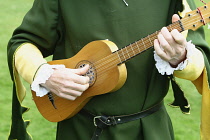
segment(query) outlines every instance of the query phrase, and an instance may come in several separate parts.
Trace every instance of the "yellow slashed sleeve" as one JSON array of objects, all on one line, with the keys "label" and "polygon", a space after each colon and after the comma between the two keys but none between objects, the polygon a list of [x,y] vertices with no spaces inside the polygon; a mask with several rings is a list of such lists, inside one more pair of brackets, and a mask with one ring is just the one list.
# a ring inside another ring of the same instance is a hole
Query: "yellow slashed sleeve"
[{"label": "yellow slashed sleeve", "polygon": [[[204,65],[204,60],[203,55],[199,50],[195,48],[196,49],[193,49],[192,53],[193,53],[190,57],[187,65],[185,69],[180,71],[181,70],[178,70],[174,71],[174,76],[184,79],[188,80],[193,81],[199,77],[203,71],[204,67],[205,63]],[[183,17],[187,14],[186,13],[191,11],[191,9],[188,3],[187,4],[187,0],[183,0],[182,3],[184,7],[184,9],[181,13],[180,11],[179,14],[182,18]],[[187,38],[188,30],[184,30],[186,31],[182,32],[183,36]]]},{"label": "yellow slashed sleeve", "polygon": [[33,82],[34,75],[36,74],[37,70],[42,64],[47,63],[45,59],[43,57],[41,53],[38,49],[37,47],[32,44],[27,43],[22,45],[21,45],[15,54],[15,66],[17,70],[17,72],[21,75],[24,80],[30,84]]},{"label": "yellow slashed sleeve", "polygon": [[204,60],[203,55],[199,50],[195,48],[194,50],[193,48],[193,53],[190,57],[187,65],[183,70],[178,70],[174,71],[174,76],[184,79],[192,81],[196,80],[201,74],[203,72],[204,66]]},{"label": "yellow slashed sleeve", "polygon": [[16,51],[13,57],[13,69],[14,81],[16,85],[16,89],[17,95],[19,102],[22,102],[25,96],[25,91],[26,91],[21,80],[21,77],[30,84],[33,82],[34,74],[35,76],[36,72],[42,64],[46,63],[46,61],[43,57],[41,53],[37,48],[37,47],[32,44],[28,43],[23,43],[25,44],[20,45]]},{"label": "yellow slashed sleeve", "polygon": [[195,49],[198,51],[193,51],[196,53],[191,57],[192,61],[190,61],[185,69],[181,71],[175,71],[175,75],[180,78],[191,80],[192,82],[196,87],[199,93],[202,94],[202,100],[201,119],[200,134],[201,140],[210,140],[210,90],[209,86],[208,79],[207,71],[204,64],[204,59],[202,54],[199,50]]},{"label": "yellow slashed sleeve", "polygon": [[210,140],[210,90],[208,80],[207,71],[205,67],[204,70],[200,77],[194,81],[193,82],[193,83],[196,87],[198,91],[202,94],[202,101],[201,118],[201,123],[200,130],[201,140]]},{"label": "yellow slashed sleeve", "polygon": [[[175,76],[182,78],[191,80],[192,82],[196,87],[199,93],[202,94],[202,101],[201,118],[200,135],[200,139],[203,140],[210,140],[210,90],[209,86],[208,79],[207,71],[204,64],[203,56],[199,50],[197,50],[197,56],[195,51],[195,55],[194,53],[192,60],[193,59],[192,63],[189,62],[186,68],[182,71],[175,71]],[[179,13],[183,18],[185,14],[186,14],[186,12],[190,11],[190,8],[186,0],[183,0],[184,10],[182,13]]]}]

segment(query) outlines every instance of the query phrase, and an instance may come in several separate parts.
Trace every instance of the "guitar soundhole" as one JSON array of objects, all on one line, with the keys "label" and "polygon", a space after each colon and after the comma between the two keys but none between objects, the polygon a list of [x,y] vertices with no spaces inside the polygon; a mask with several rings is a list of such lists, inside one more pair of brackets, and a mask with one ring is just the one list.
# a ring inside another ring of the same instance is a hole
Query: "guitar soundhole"
[{"label": "guitar soundhole", "polygon": [[90,68],[89,66],[89,69],[85,75],[82,76],[88,76],[90,80],[89,83],[90,87],[91,86],[95,83],[97,74],[96,75],[96,71],[94,65],[90,62],[86,60],[82,60],[84,61],[80,61],[77,65],[76,68],[82,68],[86,65],[89,64]]}]

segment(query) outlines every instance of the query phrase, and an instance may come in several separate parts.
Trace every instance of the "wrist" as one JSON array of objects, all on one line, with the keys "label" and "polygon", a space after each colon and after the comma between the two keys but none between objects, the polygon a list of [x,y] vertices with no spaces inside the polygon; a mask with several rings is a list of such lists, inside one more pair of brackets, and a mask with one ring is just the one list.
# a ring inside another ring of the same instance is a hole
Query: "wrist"
[{"label": "wrist", "polygon": [[43,96],[47,94],[50,90],[47,88],[46,83],[46,82],[50,77],[53,73],[55,69],[63,68],[66,66],[62,65],[54,65],[44,64],[46,65],[42,65],[39,70],[38,70],[33,82],[32,81],[31,88],[32,90],[36,92],[36,96],[42,97]]},{"label": "wrist", "polygon": [[187,51],[186,48],[181,58],[178,59],[174,58],[173,60],[169,61],[169,63],[172,68],[176,68],[180,63],[184,62],[187,58]]},{"label": "wrist", "polygon": [[174,71],[181,70],[183,70],[187,65],[191,55],[192,55],[192,51],[193,51],[195,47],[191,42],[192,41],[187,42],[185,54],[181,56],[183,56],[183,58],[178,61],[175,62],[173,59],[174,62],[170,62],[170,63],[166,61],[165,61],[158,56],[154,50],[154,58],[156,62],[156,64],[155,64],[158,71],[160,73],[163,75],[170,75],[174,73]]}]

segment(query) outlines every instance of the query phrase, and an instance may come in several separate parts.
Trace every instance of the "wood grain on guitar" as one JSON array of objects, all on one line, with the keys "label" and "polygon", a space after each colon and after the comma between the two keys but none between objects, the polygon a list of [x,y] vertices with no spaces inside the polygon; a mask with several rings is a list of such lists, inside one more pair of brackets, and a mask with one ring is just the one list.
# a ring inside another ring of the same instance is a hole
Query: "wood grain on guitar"
[{"label": "wood grain on guitar", "polygon": [[[82,50],[72,58],[60,60],[56,60],[48,62],[50,64],[64,64],[68,68],[78,68],[82,67],[87,64],[91,65],[90,66],[90,70],[85,74],[90,77],[90,87],[79,97],[74,101],[67,100],[59,97],[52,93],[47,94],[43,97],[37,97],[35,92],[32,91],[33,97],[37,107],[41,114],[48,120],[52,122],[58,122],[69,118],[73,116],[81,110],[90,99],[94,96],[103,94],[115,91],[122,87],[125,82],[127,77],[127,73],[126,68],[124,63],[150,48],[152,48],[154,40],[157,38],[159,31],[155,32],[139,40],[134,42],[123,48],[118,50],[117,46],[113,42],[105,40],[94,41],[84,46]],[[171,31],[174,29],[176,29],[181,32],[185,30],[196,30],[210,21],[210,2],[208,4],[186,14],[184,18],[178,21],[167,26],[168,30]]]}]

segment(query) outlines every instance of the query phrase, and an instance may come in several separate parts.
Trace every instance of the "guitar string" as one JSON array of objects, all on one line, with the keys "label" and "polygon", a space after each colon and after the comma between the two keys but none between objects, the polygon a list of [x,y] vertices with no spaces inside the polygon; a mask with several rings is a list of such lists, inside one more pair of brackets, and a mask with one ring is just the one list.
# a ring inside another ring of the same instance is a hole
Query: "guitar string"
[{"label": "guitar string", "polygon": [[[117,64],[122,60],[119,60],[119,57],[117,56],[121,54],[118,53],[118,55],[111,55],[110,55],[107,57],[105,58],[110,58],[105,61],[103,62],[105,63],[100,63],[100,65],[98,66],[96,65],[98,61],[95,63],[94,63],[96,67],[97,71],[97,73],[103,72],[103,70],[107,70],[107,68],[109,68],[110,67],[111,70],[112,66],[111,68],[110,66],[114,65],[115,67],[117,62]],[[131,52],[136,52],[136,49],[137,47],[137,50],[139,50],[139,46],[138,48],[137,45],[139,44],[138,41],[136,46],[136,48],[134,45],[133,47],[131,46],[130,48],[132,47],[132,50],[131,49],[130,50],[128,45],[127,49],[123,54],[123,56],[125,56],[129,54]],[[149,41],[149,45],[145,45],[147,46],[151,46],[151,41]],[[175,27],[176,29],[176,26],[180,27],[180,25],[175,25],[173,28]],[[148,43],[147,39],[144,44],[148,44]],[[105,65],[105,67],[101,67],[104,65]],[[184,20],[183,22],[185,22]],[[134,47],[134,50],[133,48]],[[98,75],[99,77],[99,74]]]},{"label": "guitar string", "polygon": [[[97,65],[97,63],[100,63],[98,64],[98,67],[101,67],[101,65],[104,65],[104,62],[106,64],[106,59],[109,59],[109,57],[112,57],[112,55],[109,55],[109,56],[104,57],[103,59],[98,60],[98,61],[93,63],[95,65],[96,64]],[[125,53],[123,52],[124,50],[121,50],[124,49],[123,47],[122,49],[118,50],[118,52],[122,51],[122,55],[124,55],[125,60],[127,59],[125,57],[127,55],[129,56],[128,53]],[[139,46],[139,41],[141,41],[141,40],[137,41],[133,43],[134,44],[134,43],[138,43]],[[129,45],[125,47],[129,47]],[[138,47],[136,47],[138,49]],[[129,48],[126,48],[129,49]],[[118,54],[120,54],[118,53]],[[103,61],[101,62],[101,61]],[[131,45],[131,44],[130,44]],[[134,51],[133,52],[134,52]]]},{"label": "guitar string", "polygon": [[[117,57],[119,61],[117,64],[122,62],[121,56],[125,57],[124,58],[123,62],[124,61],[125,61],[129,58],[130,58],[130,56],[131,52],[130,54],[131,50],[133,54],[134,51],[135,53],[136,54],[132,56],[135,56],[137,54],[139,49],[141,49],[142,52],[142,48],[141,48],[137,46],[141,46],[139,45],[140,43],[138,42],[142,40],[140,40],[138,41],[135,42],[136,46],[133,45],[133,47],[136,47],[131,49],[132,45],[131,47],[132,44],[131,44],[120,50],[117,50],[119,51],[115,53],[117,53]],[[112,62],[111,58],[110,60],[110,57],[114,56],[116,56],[112,54],[110,55],[109,56],[102,59],[103,61],[102,63],[98,63],[100,64],[95,66],[98,68],[98,67],[100,68],[96,70],[99,71],[102,66],[107,64],[107,61],[105,60],[103,60],[108,58],[109,59],[108,62],[111,60]],[[126,48],[128,50],[122,50]],[[100,60],[98,61],[96,62],[98,62],[102,61]],[[94,65],[96,64],[95,62]],[[137,48],[137,52],[136,50]],[[120,59],[119,57],[120,55]],[[128,57],[126,57],[127,55]]]},{"label": "guitar string", "polygon": [[[188,23],[191,23],[191,21],[187,20],[187,22],[184,21],[184,19],[182,23],[187,23],[188,22]],[[186,27],[188,28],[193,25],[189,25],[184,27]],[[126,52],[123,53],[125,54],[125,57],[127,54]],[[144,43],[147,43],[148,41],[146,40],[146,42],[144,41]],[[151,42],[150,39],[149,42]],[[133,52],[133,50],[130,51]],[[197,21],[198,23],[199,21]],[[133,46],[135,47],[134,45]],[[150,44],[152,44],[150,43]],[[200,18],[199,18],[200,19]],[[196,20],[197,20],[197,19]],[[128,47],[129,47],[129,46]],[[129,48],[128,48],[129,49]]]},{"label": "guitar string", "polygon": [[[124,56],[126,56],[128,54],[126,53],[133,52],[133,48],[130,52],[130,49],[129,52],[127,51],[124,52]],[[182,23],[186,23],[189,22],[187,23],[191,23],[191,19],[190,21],[188,20],[184,21],[183,19]],[[143,43],[148,44],[148,41],[147,40]],[[185,27],[189,27],[193,25],[187,25],[189,26],[185,26]],[[150,42],[152,41],[149,41],[149,46],[151,43]],[[99,71],[101,69],[96,70]],[[105,67],[106,69],[108,68],[106,67]],[[201,21],[196,21],[199,22]],[[200,19],[199,17],[198,19]],[[195,20],[194,18],[193,20]],[[195,23],[196,23],[196,22],[195,21]],[[179,25],[179,27],[180,27],[180,26]],[[134,46],[135,46],[135,45],[134,44]],[[128,45],[128,47],[129,47],[129,46]],[[135,49],[135,48],[134,47],[134,49]],[[143,48],[143,50],[144,50],[144,49]],[[118,57],[117,56],[117,58],[118,58]],[[187,22],[186,22],[186,21],[187,21]]]},{"label": "guitar string", "polygon": [[[138,46],[137,46],[133,45],[134,43],[129,45],[126,47],[126,51],[128,52],[122,52],[125,50],[121,50],[117,51],[120,52],[121,51],[124,58],[125,58],[124,61],[125,61],[131,57],[129,57],[130,51],[131,50],[127,51],[127,50],[132,47],[132,52],[137,52],[133,50],[133,47],[137,47],[135,48],[139,49]],[[98,61],[93,64],[94,66],[96,63],[96,66],[98,62],[99,63],[98,67],[100,67],[108,63],[109,61],[110,63],[110,59],[109,58],[113,56],[111,55],[108,56]],[[147,44],[147,40],[145,41],[143,41],[144,38],[141,40],[138,41],[142,41],[142,42]],[[120,57],[121,60],[119,61],[122,61],[122,57]],[[183,19],[183,24],[185,22]],[[137,45],[139,44],[137,40]],[[126,57],[124,56],[128,56],[128,58]],[[180,25],[176,25],[179,26],[180,28]],[[167,26],[170,27],[170,26],[171,25]],[[148,41],[151,42],[151,40]],[[145,46],[145,45],[146,44],[142,45]],[[120,55],[119,52],[118,55]],[[102,61],[102,63],[99,62]],[[174,27],[176,27],[175,25]],[[145,38],[147,38],[146,36]],[[133,46],[131,46],[132,44]]]},{"label": "guitar string", "polygon": [[[118,59],[112,59],[115,60],[110,63],[109,64],[109,65],[105,67],[105,69],[102,69],[99,73],[98,71],[97,80],[99,77],[99,80],[101,76],[104,76],[100,74],[104,74],[103,73],[104,70],[106,71],[113,68],[113,67],[117,67],[116,66],[116,60],[118,61],[117,62],[120,62],[117,60]],[[58,98],[56,97],[59,97],[60,99],[60,97],[56,95],[55,97],[54,95],[54,98],[55,102]],[[116,55],[115,54],[115,56],[116,56]]]},{"label": "guitar string", "polygon": [[[132,53],[135,52],[135,55],[133,55],[134,56],[137,55],[139,53],[145,50],[145,49],[143,49],[137,46],[141,46],[142,43],[141,44],[139,43],[142,40],[135,42],[135,45],[134,44],[131,44],[131,45],[127,46],[127,49],[129,51],[123,52],[123,50],[121,50],[122,51],[120,55],[120,50],[117,56],[117,58],[119,61],[122,61],[122,60],[119,60],[119,58],[118,55],[120,56],[121,55],[122,56],[123,55],[123,56],[129,56],[128,53],[131,53],[132,52]],[[147,40],[146,41],[144,41],[144,44],[145,46],[149,46],[149,47],[153,45],[150,43],[151,41],[149,41],[149,45],[147,45],[148,44]],[[158,38],[156,36],[154,36],[154,34],[152,35],[152,37],[149,38],[154,40],[155,38]],[[100,68],[99,69],[97,69],[97,71],[101,71],[101,69]],[[126,61],[127,58],[126,57],[124,61]],[[117,64],[118,64],[119,62],[117,61],[118,63]],[[130,57],[127,57],[130,58]],[[116,58],[113,58],[116,59]],[[100,67],[102,68],[101,66]],[[147,48],[149,48],[147,47]],[[133,48],[131,49],[131,48]],[[139,51],[140,50],[140,52]],[[106,67],[107,68],[107,66]],[[157,34],[157,33],[156,33]],[[153,38],[154,38],[154,39]],[[116,57],[116,56],[115,56]],[[116,64],[115,64],[116,65]]]},{"label": "guitar string", "polygon": [[[111,69],[117,65],[119,61],[121,61],[117,55],[117,54],[114,53],[114,54],[109,55],[102,59],[107,59],[104,64],[101,65],[105,65],[105,67],[101,67],[100,65],[97,65],[97,63],[101,64],[102,63],[98,63],[103,60],[101,60],[94,62],[92,65],[96,67],[100,67],[98,68],[97,69],[97,76],[100,80],[100,73],[104,74],[103,73],[104,69],[106,71],[110,69]],[[199,15],[198,18],[193,19],[191,18],[190,20],[186,19],[187,18],[182,19],[182,23],[186,24],[188,25],[184,27],[186,28],[186,27],[188,28],[193,26],[188,24],[195,20],[194,24],[199,23],[197,22],[201,22],[198,20],[202,18],[199,18]],[[132,52],[136,50],[134,49],[137,49],[137,52],[141,53],[141,52],[145,50],[143,49],[137,46],[139,46],[138,40],[137,42],[134,42],[138,44],[136,46],[135,44],[132,50]],[[147,40],[143,42],[146,44],[152,44],[149,42],[152,42]],[[180,28],[180,25],[176,25],[175,24],[174,29],[179,28]],[[55,101],[57,97],[61,98],[60,97],[56,95],[55,97],[54,95],[54,99]],[[208,16],[208,14],[207,14],[203,14],[205,20],[206,18],[206,15]],[[192,14],[191,17],[193,16],[197,16],[198,15]],[[139,48],[142,51],[140,52],[139,52]],[[127,51],[128,54],[131,51]],[[108,57],[110,60],[108,62]],[[113,58],[110,59],[110,57],[111,57]],[[130,46],[129,44],[128,47]],[[210,17],[207,17],[208,18]],[[108,66],[107,64],[108,63]]]},{"label": "guitar string", "polygon": [[[113,55],[108,56],[110,57],[111,56],[115,56],[110,59],[109,60],[110,64],[109,62],[108,65],[104,65],[107,67],[104,67],[105,69],[101,69],[100,72],[97,70],[98,75],[96,76],[100,79],[101,76],[104,76],[99,74],[104,72],[102,71],[106,69],[106,70],[108,70],[116,66],[116,61],[119,62],[119,59],[115,59],[118,58],[116,53],[115,55],[111,54]],[[54,100],[57,100],[57,97],[60,97],[56,95],[55,97],[54,95]],[[145,49],[139,48],[138,47],[138,51],[139,49],[143,51]],[[145,44],[147,44],[146,42]]]},{"label": "guitar string", "polygon": [[[108,62],[104,61],[104,59],[108,59],[107,58],[105,58],[98,61],[98,63],[100,63],[99,68],[100,66],[101,65],[105,65],[102,63],[99,62],[101,61],[105,63],[106,64]],[[128,55],[128,53],[122,52],[123,53],[123,57],[124,56]],[[110,57],[112,56],[110,55],[107,57],[109,58]],[[145,43],[145,42],[144,41],[144,43]],[[129,47],[129,46],[128,45],[128,47]],[[119,51],[120,53],[120,50]],[[125,58],[125,60],[126,60],[126,59]]]}]

